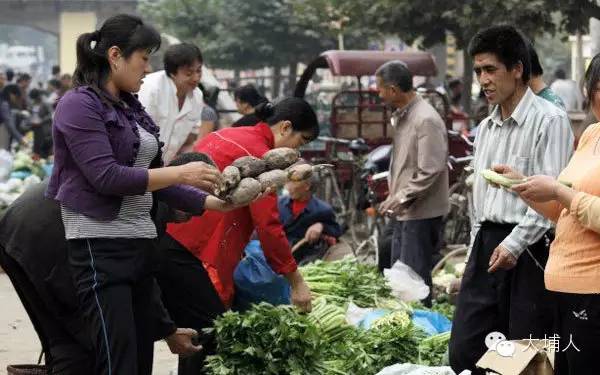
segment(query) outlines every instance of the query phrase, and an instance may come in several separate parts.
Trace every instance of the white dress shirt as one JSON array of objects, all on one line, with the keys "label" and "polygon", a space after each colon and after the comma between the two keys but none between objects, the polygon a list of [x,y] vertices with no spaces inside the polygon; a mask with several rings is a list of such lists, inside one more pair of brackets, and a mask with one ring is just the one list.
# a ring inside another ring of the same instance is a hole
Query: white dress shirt
[{"label": "white dress shirt", "polygon": [[176,83],[162,70],[150,74],[146,76],[137,97],[160,129],[160,141],[164,142],[163,157],[164,162],[168,163],[174,159],[190,134],[194,132],[201,122],[203,103],[202,92],[197,88],[187,95],[180,111],[177,95]]},{"label": "white dress shirt", "polygon": [[516,194],[508,190],[493,187],[485,181],[480,172],[495,165],[502,164],[511,166],[526,176],[539,175],[548,175],[557,177],[567,164],[573,151],[574,138],[567,113],[548,101],[537,96],[529,88],[511,115],[502,121],[500,107],[496,106],[491,114],[480,123],[475,142],[475,151],[473,164],[475,172],[473,190],[475,223],[472,230],[471,243],[479,229],[481,223],[486,221],[504,224],[516,224],[510,235],[500,244],[517,257],[530,245],[536,243],[551,226],[550,222],[525,204]]}]

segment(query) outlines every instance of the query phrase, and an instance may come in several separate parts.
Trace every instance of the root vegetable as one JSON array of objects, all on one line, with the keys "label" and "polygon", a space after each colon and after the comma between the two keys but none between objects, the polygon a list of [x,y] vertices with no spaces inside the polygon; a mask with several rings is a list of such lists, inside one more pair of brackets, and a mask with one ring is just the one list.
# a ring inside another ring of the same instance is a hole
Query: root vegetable
[{"label": "root vegetable", "polygon": [[251,177],[255,177],[259,175],[264,172],[266,168],[266,164],[264,160],[258,158],[253,156],[246,156],[237,159],[233,162],[232,166],[237,167],[239,170],[242,178]]},{"label": "root vegetable", "polygon": [[279,169],[275,169],[261,174],[257,178],[260,183],[262,187],[262,191],[265,191],[267,188],[272,187],[278,189],[284,186],[287,181],[287,173],[284,171]]},{"label": "root vegetable", "polygon": [[230,191],[238,185],[241,179],[240,172],[238,168],[233,166],[228,166],[223,170],[222,175],[223,179],[223,183],[215,192],[216,195],[221,198],[225,198],[228,192]]},{"label": "root vegetable", "polygon": [[279,169],[285,169],[295,163],[299,158],[299,152],[295,149],[284,147],[276,148],[269,151],[263,155],[263,159],[266,163],[267,168],[268,170]]},{"label": "root vegetable", "polygon": [[288,168],[287,173],[288,180],[293,181],[302,181],[307,179],[311,177],[313,172],[313,167],[308,164],[298,164]]},{"label": "root vegetable", "polygon": [[240,182],[237,187],[234,188],[228,196],[229,201],[236,205],[244,205],[249,203],[256,199],[262,191],[261,184],[256,179],[252,178],[243,178]]}]

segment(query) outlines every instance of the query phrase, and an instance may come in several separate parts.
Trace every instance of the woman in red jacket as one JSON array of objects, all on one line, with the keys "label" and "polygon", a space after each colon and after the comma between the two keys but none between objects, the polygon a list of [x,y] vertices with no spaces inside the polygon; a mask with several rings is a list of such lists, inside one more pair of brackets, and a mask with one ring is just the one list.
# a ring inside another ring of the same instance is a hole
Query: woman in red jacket
[{"label": "woman in red jacket", "polygon": [[[200,330],[212,324],[212,320],[232,305],[234,293],[233,273],[253,232],[256,230],[267,260],[276,273],[285,275],[290,282],[292,302],[304,311],[311,311],[311,293],[299,272],[280,220],[276,194],[270,194],[255,201],[248,206],[222,214],[208,212],[185,223],[168,225],[168,234],[163,240],[163,249],[169,252],[164,270],[159,280],[166,306],[176,324],[190,323],[192,328]],[[195,151],[209,155],[221,171],[240,157],[251,155],[261,157],[269,150],[279,147],[297,148],[315,139],[319,132],[317,117],[308,103],[298,98],[287,98],[274,105],[269,103],[258,105],[255,113],[263,121],[252,127],[226,128],[208,135],[195,144]],[[199,373],[203,360],[199,354],[194,358],[180,358],[178,375]],[[202,342],[205,354],[211,351],[210,342]]]}]

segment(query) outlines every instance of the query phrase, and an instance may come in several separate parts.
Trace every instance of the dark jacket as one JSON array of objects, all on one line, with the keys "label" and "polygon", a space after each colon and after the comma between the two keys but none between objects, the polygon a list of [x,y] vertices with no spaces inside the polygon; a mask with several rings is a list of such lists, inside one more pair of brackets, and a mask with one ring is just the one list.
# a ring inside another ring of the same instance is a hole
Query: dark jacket
[{"label": "dark jacket", "polygon": [[318,198],[312,197],[305,209],[299,214],[297,218],[293,218],[292,207],[292,199],[288,196],[283,196],[279,198],[278,207],[279,205],[280,218],[289,241],[292,246],[305,237],[305,234],[309,227],[318,222],[323,223],[323,234],[333,237],[338,238],[342,235],[342,231],[339,225],[336,221],[334,212],[331,206]]},{"label": "dark jacket", "polygon": [[[48,185],[48,179],[30,188],[11,204],[4,214],[0,217],[0,245],[9,256],[19,264],[48,309],[58,321],[63,322],[66,329],[78,343],[87,348],[91,346],[79,306],[72,274],[68,261],[67,242],[61,216],[60,205],[56,201],[46,198],[44,194]],[[153,331],[157,339],[163,338],[165,332],[173,331],[175,327],[164,307],[162,311],[156,311],[156,319]],[[158,231],[162,234],[170,213],[168,207],[157,202],[153,211]],[[159,295],[155,295],[156,306],[162,306]]]},{"label": "dark jacket", "polygon": [[[46,196],[57,200],[74,211],[99,220],[112,220],[117,217],[124,196],[145,194],[148,183],[148,169],[133,167],[140,145],[140,139],[137,126],[138,124],[158,139],[159,129],[145,111],[139,101],[132,94],[123,94],[119,102],[100,89],[89,86],[83,86],[70,91],[62,97],[55,112],[53,132],[55,163]],[[157,199],[165,201],[171,207],[195,214],[202,214],[206,193],[190,186],[178,185],[157,191],[155,195]],[[154,168],[163,166],[160,151],[149,167]]]}]

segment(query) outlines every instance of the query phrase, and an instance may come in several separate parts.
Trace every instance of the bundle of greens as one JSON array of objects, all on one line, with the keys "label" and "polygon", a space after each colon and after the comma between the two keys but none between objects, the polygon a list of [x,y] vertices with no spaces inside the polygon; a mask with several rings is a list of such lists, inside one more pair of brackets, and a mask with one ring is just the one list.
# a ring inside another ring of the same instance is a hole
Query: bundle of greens
[{"label": "bundle of greens", "polygon": [[322,297],[314,301],[313,305],[313,309],[308,316],[309,320],[318,327],[323,339],[327,343],[331,343],[345,338],[353,332],[353,327],[347,324],[344,310],[338,306],[332,304],[328,304],[325,298]]},{"label": "bundle of greens", "polygon": [[217,354],[207,358],[207,368],[211,374],[218,375],[264,374],[318,375],[323,373],[322,353],[324,345],[320,334],[316,325],[312,323],[306,315],[300,315],[294,308],[287,306],[280,306],[276,307],[262,302],[243,314],[232,312],[227,312],[216,320],[213,328],[206,333],[216,333],[217,349]]},{"label": "bundle of greens", "polygon": [[15,154],[13,164],[13,171],[27,171],[43,179],[47,175],[43,167],[43,162],[40,160],[33,160],[31,156],[21,150]]},{"label": "bundle of greens", "polygon": [[428,337],[419,344],[419,363],[428,366],[440,366],[445,364],[443,359],[447,351],[450,338],[450,332],[447,332],[429,337]]},{"label": "bundle of greens", "polygon": [[342,260],[330,262],[318,261],[309,265],[305,266],[300,269],[303,276],[315,297],[324,297],[331,302],[343,306],[350,302],[354,302],[357,306],[364,307],[375,306],[378,299],[391,297],[391,291],[384,278],[380,275],[375,266],[360,264],[355,260],[350,258],[346,258]]}]

